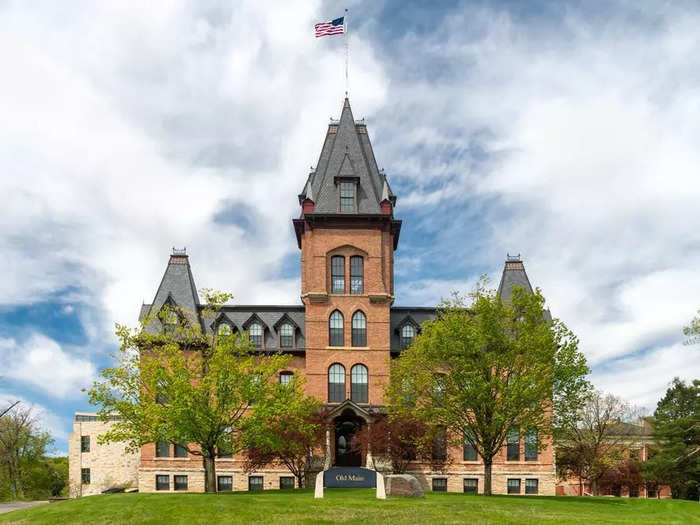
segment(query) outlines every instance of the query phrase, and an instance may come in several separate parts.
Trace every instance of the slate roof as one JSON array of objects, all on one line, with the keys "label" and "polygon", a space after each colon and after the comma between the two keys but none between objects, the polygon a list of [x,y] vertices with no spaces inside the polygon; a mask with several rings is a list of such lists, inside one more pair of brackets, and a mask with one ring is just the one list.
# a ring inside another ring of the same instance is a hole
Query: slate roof
[{"label": "slate roof", "polygon": [[390,348],[392,354],[397,354],[401,352],[400,341],[400,329],[406,322],[411,322],[419,327],[423,322],[437,318],[437,309],[433,307],[392,307],[390,311]]},{"label": "slate roof", "polygon": [[295,332],[295,344],[292,350],[305,351],[305,309],[303,305],[228,305],[203,320],[203,326],[206,333],[213,334],[220,322],[228,322],[237,332],[243,332],[248,325],[248,321],[254,316],[262,322],[264,329],[264,340],[263,349],[274,351],[279,350],[279,341],[276,326],[280,320],[286,316],[296,325]]},{"label": "slate roof", "polygon": [[[384,175],[378,169],[366,126],[363,122],[355,122],[349,101],[346,97],[339,121],[329,125],[316,169],[310,174],[299,198],[301,203],[306,197],[314,201],[314,210],[310,215],[339,214],[338,177],[358,180],[357,201],[357,214],[381,214],[380,204],[385,197],[394,205],[396,199]],[[353,213],[343,212],[343,214],[353,215]]]},{"label": "slate roof", "polygon": [[511,256],[507,255],[505,265],[498,289],[498,293],[502,300],[509,301],[511,297],[514,286],[520,286],[528,292],[533,294],[533,289],[525,271],[523,263],[519,256]]}]

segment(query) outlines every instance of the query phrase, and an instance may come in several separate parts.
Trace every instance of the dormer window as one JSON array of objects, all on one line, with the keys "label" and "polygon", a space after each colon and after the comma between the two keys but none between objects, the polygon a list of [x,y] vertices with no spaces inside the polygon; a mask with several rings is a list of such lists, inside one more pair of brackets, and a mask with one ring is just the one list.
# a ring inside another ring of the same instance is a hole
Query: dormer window
[{"label": "dormer window", "polygon": [[231,326],[227,323],[221,323],[218,327],[217,331],[217,335],[220,336],[224,337],[232,335],[232,330]]},{"label": "dormer window", "polygon": [[340,212],[355,212],[356,190],[356,182],[341,181],[339,185],[340,189]]},{"label": "dormer window", "polygon": [[408,348],[412,343],[415,337],[416,329],[412,324],[406,324],[401,328],[400,337],[400,344],[402,349]]},{"label": "dormer window", "polygon": [[163,325],[165,333],[173,333],[179,322],[179,318],[176,312],[171,309],[166,312],[163,316]]},{"label": "dormer window", "polygon": [[293,333],[294,331],[292,325],[288,323],[285,323],[280,326],[279,334],[280,338],[280,347],[293,347]]},{"label": "dormer window", "polygon": [[257,347],[261,347],[263,342],[263,329],[261,324],[257,322],[253,322],[249,327],[249,336],[253,345]]}]

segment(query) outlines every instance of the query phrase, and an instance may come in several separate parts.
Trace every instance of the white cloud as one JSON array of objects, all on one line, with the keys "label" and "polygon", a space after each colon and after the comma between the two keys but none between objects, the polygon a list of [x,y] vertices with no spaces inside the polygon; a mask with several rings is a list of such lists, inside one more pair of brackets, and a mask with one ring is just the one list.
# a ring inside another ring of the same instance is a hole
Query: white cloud
[{"label": "white cloud", "polygon": [[3,378],[13,380],[26,387],[42,391],[55,398],[77,398],[84,395],[80,390],[90,386],[96,374],[95,368],[89,361],[69,354],[55,341],[41,334],[33,334],[24,341],[20,343],[13,339],[0,339],[0,368]]}]

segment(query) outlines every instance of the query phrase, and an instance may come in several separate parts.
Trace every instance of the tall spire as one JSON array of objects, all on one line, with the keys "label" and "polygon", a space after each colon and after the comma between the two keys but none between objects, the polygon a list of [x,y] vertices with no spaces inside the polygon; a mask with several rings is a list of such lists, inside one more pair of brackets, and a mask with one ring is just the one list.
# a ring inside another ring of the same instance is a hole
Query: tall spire
[{"label": "tall spire", "polygon": [[[312,172],[300,197],[300,205],[306,198],[314,201],[312,215],[346,214],[362,215],[387,214],[387,206],[382,207],[381,203],[386,199],[391,205],[388,210],[390,215],[396,199],[387,183],[384,175],[379,171],[364,121],[355,121],[353,116],[349,99],[345,97],[340,118],[330,122],[316,169]],[[340,201],[340,182],[351,182],[355,192],[355,205],[351,212],[345,207],[341,212]]]},{"label": "tall spire", "polygon": [[527,275],[519,253],[517,256],[510,256],[508,253],[505,263],[504,268],[498,290],[498,294],[503,301],[509,301],[512,295],[514,286],[519,286],[531,294],[533,290]]}]

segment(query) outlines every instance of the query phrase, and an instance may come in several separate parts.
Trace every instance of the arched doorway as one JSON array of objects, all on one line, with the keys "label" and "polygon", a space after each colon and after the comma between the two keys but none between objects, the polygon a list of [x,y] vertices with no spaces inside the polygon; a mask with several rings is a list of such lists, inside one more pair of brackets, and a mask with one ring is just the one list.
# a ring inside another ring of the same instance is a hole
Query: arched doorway
[{"label": "arched doorway", "polygon": [[356,438],[357,434],[362,429],[363,420],[350,411],[346,410],[343,414],[335,418],[334,422],[335,430],[335,466],[356,466],[358,467],[362,465],[362,452],[361,447]]}]

